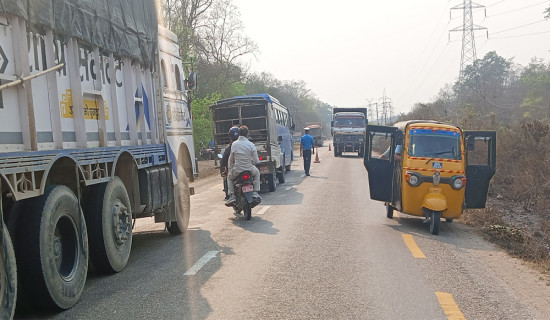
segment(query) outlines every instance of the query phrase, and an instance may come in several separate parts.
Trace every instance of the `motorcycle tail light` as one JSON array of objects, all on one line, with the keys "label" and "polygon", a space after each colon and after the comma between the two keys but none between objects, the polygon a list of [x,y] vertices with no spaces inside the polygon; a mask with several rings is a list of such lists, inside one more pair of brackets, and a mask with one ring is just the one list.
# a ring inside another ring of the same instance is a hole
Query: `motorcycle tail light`
[{"label": "motorcycle tail light", "polygon": [[250,175],[246,174],[242,176],[242,179],[245,180],[245,181],[250,179]]},{"label": "motorcycle tail light", "polygon": [[262,161],[266,159],[265,157],[261,156],[259,156],[259,160]]}]

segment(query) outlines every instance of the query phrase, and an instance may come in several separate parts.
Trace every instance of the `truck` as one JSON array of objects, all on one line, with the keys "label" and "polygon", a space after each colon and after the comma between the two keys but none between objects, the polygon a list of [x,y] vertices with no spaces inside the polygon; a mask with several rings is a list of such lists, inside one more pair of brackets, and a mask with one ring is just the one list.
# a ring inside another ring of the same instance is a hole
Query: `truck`
[{"label": "truck", "polygon": [[79,301],[84,288],[90,262],[98,273],[111,274],[122,271],[127,264],[131,249],[133,224],[137,218],[154,217],[155,222],[163,223],[170,234],[186,232],[190,216],[190,195],[194,190],[188,185],[198,174],[194,152],[189,94],[196,84],[196,73],[185,74],[175,34],[158,25],[155,0],[67,0],[60,4],[56,1],[27,1],[5,0],[0,15],[0,126],[0,319],[13,317],[16,302],[22,308],[61,310],[70,308]]},{"label": "truck", "polygon": [[257,148],[260,163],[256,165],[260,171],[261,185],[262,190],[267,189],[271,192],[275,191],[278,183],[285,183],[284,173],[291,170],[291,164],[294,158],[293,154],[292,141],[294,126],[289,110],[285,107],[275,98],[268,94],[255,94],[253,95],[237,96],[227,99],[219,100],[210,107],[213,118],[214,138],[216,153],[222,152],[231,141],[228,133],[231,126],[246,125],[249,129],[249,139]]},{"label": "truck", "polygon": [[364,140],[367,121],[367,108],[333,108],[333,115],[331,123],[331,132],[333,139],[333,149],[335,157],[341,156],[343,152],[357,152],[359,157],[362,157],[364,152]]},{"label": "truck", "polygon": [[324,146],[323,145],[323,141],[322,124],[319,122],[306,122],[304,126],[310,129],[310,134],[314,139],[315,146],[320,147]]}]

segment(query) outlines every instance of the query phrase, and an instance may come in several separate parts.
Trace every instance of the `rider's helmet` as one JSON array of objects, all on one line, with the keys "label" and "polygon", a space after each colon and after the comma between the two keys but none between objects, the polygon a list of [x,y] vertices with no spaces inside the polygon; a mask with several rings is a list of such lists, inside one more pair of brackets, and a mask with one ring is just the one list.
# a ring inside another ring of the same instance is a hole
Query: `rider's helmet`
[{"label": "rider's helmet", "polygon": [[239,135],[239,128],[236,126],[232,126],[229,131],[229,135],[231,139],[231,141],[234,141],[238,139]]}]

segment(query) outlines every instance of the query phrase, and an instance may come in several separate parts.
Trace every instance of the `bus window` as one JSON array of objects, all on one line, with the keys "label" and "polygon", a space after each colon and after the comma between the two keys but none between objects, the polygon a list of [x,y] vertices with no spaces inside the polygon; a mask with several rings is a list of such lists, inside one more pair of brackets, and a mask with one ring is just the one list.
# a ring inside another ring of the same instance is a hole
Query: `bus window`
[{"label": "bus window", "polygon": [[175,65],[175,71],[176,85],[176,89],[180,91],[182,91],[182,84],[180,71],[178,65]]},{"label": "bus window", "polygon": [[168,86],[166,76],[166,66],[164,60],[161,60],[161,79],[162,85],[164,88],[168,88]]}]

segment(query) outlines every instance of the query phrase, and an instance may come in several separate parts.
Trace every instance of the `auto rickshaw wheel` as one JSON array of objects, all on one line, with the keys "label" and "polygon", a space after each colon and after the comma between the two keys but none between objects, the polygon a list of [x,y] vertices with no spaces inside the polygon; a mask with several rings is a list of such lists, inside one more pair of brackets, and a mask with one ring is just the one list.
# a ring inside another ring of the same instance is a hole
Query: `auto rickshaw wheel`
[{"label": "auto rickshaw wheel", "polygon": [[453,218],[446,218],[446,222],[451,223],[453,222]]},{"label": "auto rickshaw wheel", "polygon": [[441,212],[439,211],[432,211],[431,215],[430,224],[430,232],[435,235],[438,235],[439,233],[441,216]]},{"label": "auto rickshaw wheel", "polygon": [[387,218],[391,219],[393,218],[393,214],[394,208],[388,203],[386,203],[386,210]]}]

